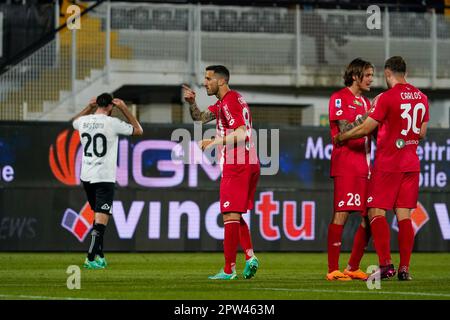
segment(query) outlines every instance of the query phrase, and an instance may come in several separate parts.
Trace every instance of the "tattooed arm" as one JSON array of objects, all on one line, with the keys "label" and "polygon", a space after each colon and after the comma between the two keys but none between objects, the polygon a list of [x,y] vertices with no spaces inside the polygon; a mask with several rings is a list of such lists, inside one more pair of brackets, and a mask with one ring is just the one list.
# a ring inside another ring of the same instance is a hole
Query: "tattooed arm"
[{"label": "tattooed arm", "polygon": [[194,121],[202,121],[203,124],[207,123],[215,119],[216,118],[214,113],[209,110],[204,111],[200,111],[196,103],[195,102],[192,104],[190,104],[190,112],[191,116]]},{"label": "tattooed arm", "polygon": [[195,93],[190,87],[186,85],[182,85],[182,87],[184,91],[184,99],[189,103],[190,107],[190,112],[191,116],[194,121],[200,121],[204,124],[211,121],[215,119],[215,114],[209,110],[204,111],[200,111],[195,100]]},{"label": "tattooed arm", "polygon": [[344,132],[350,131],[352,129],[362,124],[367,117],[369,116],[370,110],[369,111],[365,113],[362,117],[355,119],[355,121],[351,123],[345,120],[339,120],[337,121],[339,129],[339,131],[343,133]]}]

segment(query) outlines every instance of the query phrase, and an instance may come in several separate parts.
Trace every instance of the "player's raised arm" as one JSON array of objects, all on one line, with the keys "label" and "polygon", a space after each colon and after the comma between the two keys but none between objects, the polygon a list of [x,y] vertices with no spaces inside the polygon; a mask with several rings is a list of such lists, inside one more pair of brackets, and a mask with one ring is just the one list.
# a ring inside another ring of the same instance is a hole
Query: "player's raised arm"
[{"label": "player's raised arm", "polygon": [[112,101],[115,106],[117,106],[127,119],[129,122],[133,127],[133,134],[131,135],[138,136],[139,136],[143,134],[143,130],[139,122],[129,110],[127,106],[123,100],[117,98]]},{"label": "player's raised arm", "polygon": [[96,97],[95,97],[90,100],[88,105],[79,113],[71,119],[71,123],[72,122],[79,118],[79,117],[91,114],[94,112],[97,106],[96,101]]},{"label": "player's raised arm", "polygon": [[195,96],[196,96],[195,92],[188,86],[184,84],[182,86],[183,90],[183,94],[185,101],[189,103],[190,107],[190,112],[191,116],[194,121],[202,121],[203,124],[211,121],[215,119],[216,118],[214,113],[209,110],[204,111],[200,111],[195,100]]}]

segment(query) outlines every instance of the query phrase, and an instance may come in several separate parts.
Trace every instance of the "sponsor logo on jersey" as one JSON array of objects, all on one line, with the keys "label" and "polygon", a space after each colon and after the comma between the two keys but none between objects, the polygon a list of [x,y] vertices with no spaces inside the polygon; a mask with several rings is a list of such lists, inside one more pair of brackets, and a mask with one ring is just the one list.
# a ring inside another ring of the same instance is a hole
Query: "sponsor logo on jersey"
[{"label": "sponsor logo on jersey", "polygon": [[75,162],[77,153],[80,146],[80,140],[78,131],[72,131],[70,134],[68,129],[60,133],[57,137],[55,143],[50,146],[49,153],[49,165],[52,172],[56,179],[66,185],[72,186],[77,185],[77,182],[75,170]]},{"label": "sponsor logo on jersey", "polygon": [[357,109],[357,108],[351,105],[348,105],[348,107],[353,109]]},{"label": "sponsor logo on jersey", "polygon": [[226,104],[222,106],[222,109],[229,124],[229,125],[233,125],[235,121],[230,112],[228,108],[227,104]]},{"label": "sponsor logo on jersey", "polygon": [[402,139],[397,139],[395,143],[395,144],[398,149],[402,149],[405,145],[405,141]]},{"label": "sponsor logo on jersey", "polygon": [[243,97],[238,97],[238,102],[245,107],[246,107],[248,106],[246,102]]},{"label": "sponsor logo on jersey", "polygon": [[357,99],[354,99],[353,103],[359,106],[363,106],[363,103]]},{"label": "sponsor logo on jersey", "polygon": [[340,110],[336,112],[336,115],[339,116],[343,114],[343,112],[344,111]]},{"label": "sponsor logo on jersey", "polygon": [[335,102],[335,107],[337,108],[341,108],[342,104],[341,106],[341,99],[336,99]]}]

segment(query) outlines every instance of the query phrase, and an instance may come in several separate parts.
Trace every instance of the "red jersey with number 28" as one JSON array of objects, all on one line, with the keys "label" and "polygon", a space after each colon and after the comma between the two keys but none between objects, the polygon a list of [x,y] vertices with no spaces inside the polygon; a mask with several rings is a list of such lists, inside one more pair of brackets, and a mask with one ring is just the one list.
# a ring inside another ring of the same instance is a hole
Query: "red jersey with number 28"
[{"label": "red jersey with number 28", "polygon": [[216,115],[216,122],[217,136],[224,137],[231,133],[240,126],[245,126],[246,134],[246,138],[245,143],[236,147],[229,145],[219,146],[219,162],[221,165],[223,176],[230,174],[240,172],[242,165],[259,164],[257,157],[255,148],[252,137],[252,119],[249,107],[241,95],[233,90],[229,90],[222,99],[217,101],[214,105],[209,106],[208,109]]},{"label": "red jersey with number 28", "polygon": [[[370,140],[367,136],[357,139],[349,140],[341,146],[333,146],[331,157],[331,176],[356,176],[367,177],[369,172],[370,158]],[[358,117],[362,117],[370,108],[370,102],[368,98],[364,97],[356,97],[347,86],[346,87],[332,94],[329,103],[329,118],[331,137],[336,136],[339,132],[338,120],[344,120],[350,123],[355,121]]]},{"label": "red jersey with number 28", "polygon": [[419,141],[419,134],[422,123],[429,121],[429,109],[427,96],[418,89],[410,84],[398,84],[376,97],[374,107],[369,116],[380,123],[378,129],[376,154],[374,164],[374,169],[389,172],[416,172],[420,171],[420,162],[416,152]]}]

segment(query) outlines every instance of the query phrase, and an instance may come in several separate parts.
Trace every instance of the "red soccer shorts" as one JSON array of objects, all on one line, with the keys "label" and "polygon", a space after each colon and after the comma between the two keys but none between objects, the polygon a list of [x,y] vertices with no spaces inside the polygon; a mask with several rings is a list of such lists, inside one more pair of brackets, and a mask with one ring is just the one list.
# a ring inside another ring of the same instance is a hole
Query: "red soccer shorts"
[{"label": "red soccer shorts", "polygon": [[414,209],[417,205],[419,185],[419,172],[392,172],[374,171],[369,181],[367,199],[367,208],[378,208],[388,210],[395,208],[407,208]]},{"label": "red soccer shorts", "polygon": [[360,211],[364,216],[366,205],[366,197],[367,185],[368,179],[364,177],[354,176],[335,176],[334,179],[334,212],[343,212]]},{"label": "red soccer shorts", "polygon": [[220,203],[221,213],[227,213],[231,212],[238,213],[247,213],[247,211],[253,209],[254,205],[254,197],[260,174],[260,168],[259,164],[251,164],[247,165],[238,165],[239,168],[235,170],[225,171],[221,180],[220,187]]}]

